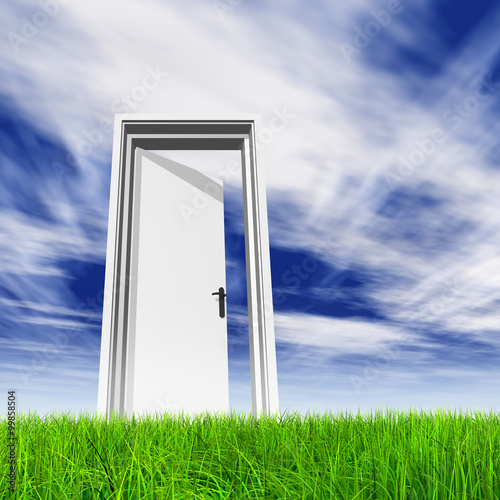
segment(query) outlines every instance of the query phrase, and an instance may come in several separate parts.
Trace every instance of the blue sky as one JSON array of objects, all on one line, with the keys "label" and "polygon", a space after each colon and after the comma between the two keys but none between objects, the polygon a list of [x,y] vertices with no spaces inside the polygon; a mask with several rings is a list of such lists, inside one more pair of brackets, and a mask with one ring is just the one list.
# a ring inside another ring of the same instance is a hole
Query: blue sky
[{"label": "blue sky", "polygon": [[[388,408],[499,410],[500,298],[500,149],[499,144],[500,72],[500,1],[457,2],[426,0],[328,2],[203,0],[190,2],[65,0],[1,4],[2,34],[0,65],[0,380],[5,399],[0,414],[6,413],[7,390],[16,389],[18,411],[59,412],[96,411],[113,131],[106,126],[116,112],[214,114],[260,113],[263,127],[280,122],[280,131],[260,136],[258,161],[266,174],[280,402],[280,411],[371,411]],[[235,411],[251,411],[241,180],[238,173],[225,183],[225,204],[230,402]],[[163,152],[165,156],[211,174],[229,171],[240,160],[235,152]]]}]

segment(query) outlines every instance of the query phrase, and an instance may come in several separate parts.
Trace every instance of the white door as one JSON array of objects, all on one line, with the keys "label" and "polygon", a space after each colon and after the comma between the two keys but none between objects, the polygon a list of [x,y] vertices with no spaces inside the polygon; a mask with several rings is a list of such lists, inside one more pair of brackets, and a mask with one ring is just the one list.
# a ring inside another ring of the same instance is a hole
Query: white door
[{"label": "white door", "polygon": [[226,310],[221,311],[220,299],[225,310],[225,298],[217,293],[225,291],[224,216],[222,180],[208,176],[196,170],[136,147],[131,244],[131,275],[129,307],[129,354],[126,367],[125,408],[127,413],[162,413],[167,410],[173,413],[182,410],[192,415],[198,412],[229,411],[227,332]]}]

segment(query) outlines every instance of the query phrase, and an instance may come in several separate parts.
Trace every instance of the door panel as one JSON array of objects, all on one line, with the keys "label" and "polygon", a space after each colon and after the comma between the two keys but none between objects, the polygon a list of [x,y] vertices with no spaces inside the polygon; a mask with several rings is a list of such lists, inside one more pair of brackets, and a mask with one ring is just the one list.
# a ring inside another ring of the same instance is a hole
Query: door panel
[{"label": "door panel", "polygon": [[125,408],[127,412],[148,413],[182,410],[191,414],[206,411],[229,411],[227,333],[227,318],[219,316],[218,296],[212,294],[219,291],[219,286],[225,288],[224,216],[222,181],[136,147],[136,170],[132,225],[131,280],[129,310],[129,353],[127,371]]}]

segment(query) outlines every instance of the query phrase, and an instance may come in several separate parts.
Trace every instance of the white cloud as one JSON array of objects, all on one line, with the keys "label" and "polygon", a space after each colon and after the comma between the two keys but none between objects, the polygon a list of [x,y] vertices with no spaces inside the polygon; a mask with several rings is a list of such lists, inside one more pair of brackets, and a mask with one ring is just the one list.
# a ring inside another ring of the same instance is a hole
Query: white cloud
[{"label": "white cloud", "polygon": [[102,221],[99,220],[101,241],[90,240],[88,236],[78,227],[79,223],[85,220],[85,214],[76,214],[77,209],[71,208],[73,224],[65,224],[62,209],[70,206],[58,204],[62,221],[55,225],[29,216],[21,212],[8,209],[0,210],[0,249],[2,253],[2,260],[0,264],[0,271],[18,274],[34,274],[38,275],[68,277],[64,271],[57,267],[57,262],[66,259],[86,260],[91,262],[102,261],[105,257],[105,244],[102,240]]},{"label": "white cloud", "polygon": [[93,317],[94,313],[89,311],[85,311],[68,308],[67,307],[55,306],[51,304],[38,303],[21,300],[12,300],[0,297],[0,302],[5,304],[9,306],[25,308],[29,309],[33,311],[38,311],[43,312],[47,314],[54,314],[70,316],[83,317]]},{"label": "white cloud", "polygon": [[87,323],[52,318],[40,317],[31,317],[29,318],[24,318],[18,319],[19,322],[38,325],[43,326],[50,326],[50,327],[67,329],[71,328],[80,329],[86,328],[87,329],[92,328],[96,328],[101,329],[101,325],[90,325]]},{"label": "white cloud", "polygon": [[[499,8],[489,12],[432,78],[403,65],[397,74],[359,57],[349,65],[338,48],[338,42],[351,40],[353,24],[369,20],[370,10],[384,7],[385,2],[320,3],[305,10],[300,2],[268,2],[256,7],[244,2],[220,22],[210,2],[195,3],[187,10],[182,3],[90,2],[63,5],[58,16],[17,54],[4,45],[1,61],[4,89],[35,127],[73,152],[100,119],[113,117],[113,104],[140,84],[149,65],[170,74],[131,111],[167,113],[262,113],[265,128],[276,109],[297,115],[259,154],[259,163],[266,171],[271,245],[311,253],[323,243],[329,252],[324,258],[333,268],[355,268],[372,279],[360,289],[376,310],[387,317],[386,323],[313,317],[302,314],[276,314],[276,333],[278,341],[352,353],[372,353],[404,334],[404,322],[420,311],[433,306],[437,311],[428,321],[432,328],[479,336],[491,342],[491,332],[498,323],[498,244],[500,232],[496,211],[500,177],[487,155],[499,142],[495,108],[500,92],[484,102],[452,132],[442,114],[471,95],[479,77],[484,76],[500,51],[496,30]],[[82,156],[76,173],[68,173],[60,183],[52,170],[29,187],[41,197],[56,223],[50,223],[20,213],[7,182],[0,189],[5,206],[0,213],[0,273],[17,274],[18,284],[5,274],[2,280],[34,309],[42,278],[70,278],[58,263],[66,258],[102,263],[105,257],[109,168],[112,132],[106,132],[87,156]],[[387,62],[397,56],[394,47],[420,51],[435,62],[443,62],[447,49],[436,33],[427,3],[411,7],[413,27],[396,17],[376,41]],[[448,128],[447,140],[401,184],[406,196],[426,194],[441,203],[425,209],[416,198],[402,207],[395,206],[390,218],[377,213],[391,197],[384,175],[388,168],[397,173],[398,155],[409,156],[417,147],[414,142],[429,137],[436,127]],[[22,7],[2,7],[7,30],[19,30],[21,15],[40,6],[35,1]],[[65,304],[72,295],[59,283],[40,303]],[[10,158],[3,171],[17,181],[18,164]],[[449,295],[445,283],[456,276],[462,293]],[[45,314],[71,314],[68,307],[44,306]],[[208,169],[218,168],[228,158],[208,159]],[[416,228],[418,238],[405,240],[402,234]],[[435,305],[440,296],[449,297],[439,312]],[[312,290],[318,296],[328,292],[329,284]],[[412,333],[409,338],[420,346],[428,345]],[[61,320],[45,318],[56,327]]]},{"label": "white cloud", "polygon": [[389,324],[376,324],[358,319],[342,319],[298,313],[280,313],[275,316],[276,341],[321,348],[328,348],[330,356],[349,353],[358,355],[375,354],[385,344],[397,341],[404,337],[406,343],[416,343],[418,336],[407,332],[400,328],[396,328]]}]

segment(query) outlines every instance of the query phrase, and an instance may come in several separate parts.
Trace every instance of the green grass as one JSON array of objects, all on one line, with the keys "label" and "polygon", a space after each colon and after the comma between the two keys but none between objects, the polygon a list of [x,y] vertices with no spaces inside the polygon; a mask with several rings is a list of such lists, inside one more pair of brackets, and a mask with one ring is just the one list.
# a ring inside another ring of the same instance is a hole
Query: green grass
[{"label": "green grass", "polygon": [[76,419],[66,415],[52,415],[42,420],[37,414],[16,415],[17,484],[15,494],[9,491],[8,432],[6,419],[1,421],[2,479],[0,485],[0,499],[168,499],[284,499],[297,500],[344,499],[348,500],[411,499],[500,499],[500,415],[449,413],[439,410],[434,414],[387,411],[365,416],[314,414],[257,418],[250,414],[183,415],[126,419],[115,416],[108,420],[83,414]]}]

